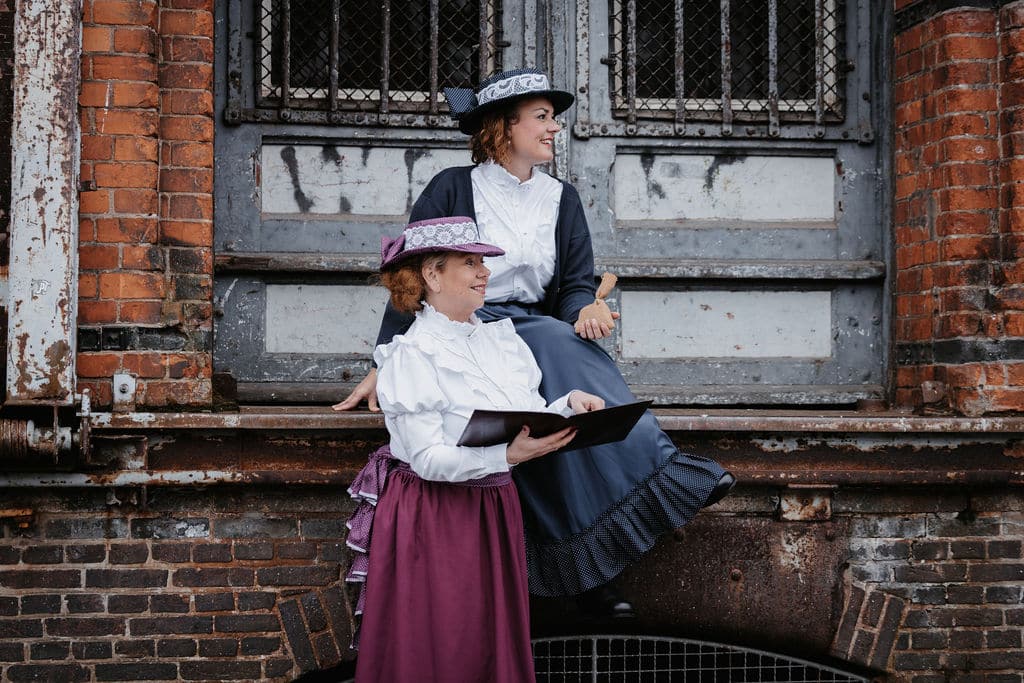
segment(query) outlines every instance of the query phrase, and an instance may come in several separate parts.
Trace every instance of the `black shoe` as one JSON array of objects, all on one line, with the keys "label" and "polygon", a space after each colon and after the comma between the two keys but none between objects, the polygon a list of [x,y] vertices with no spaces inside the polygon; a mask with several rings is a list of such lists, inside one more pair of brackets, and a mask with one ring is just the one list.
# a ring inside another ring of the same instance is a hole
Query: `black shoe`
[{"label": "black shoe", "polygon": [[583,612],[595,618],[610,618],[614,619],[631,618],[635,616],[633,605],[609,584],[607,583],[578,595],[577,604]]},{"label": "black shoe", "polygon": [[711,493],[704,507],[708,507],[718,502],[728,494],[736,484],[736,479],[730,472],[726,471],[722,476]]}]

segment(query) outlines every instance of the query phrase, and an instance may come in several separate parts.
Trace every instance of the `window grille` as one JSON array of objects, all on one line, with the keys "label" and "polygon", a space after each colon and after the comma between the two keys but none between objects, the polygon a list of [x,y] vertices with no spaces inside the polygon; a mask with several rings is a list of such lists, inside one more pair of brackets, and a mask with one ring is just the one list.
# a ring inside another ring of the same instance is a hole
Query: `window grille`
[{"label": "window grille", "polygon": [[[371,2],[356,0],[257,0],[257,107],[264,109],[346,112],[443,114],[441,86],[470,86],[501,67],[501,8],[498,0],[382,0]],[[351,122],[374,122],[373,117],[345,118]],[[295,116],[294,120],[317,120]]]},{"label": "window grille", "polygon": [[868,683],[868,678],[804,660],[758,650],[684,639],[647,636],[630,636],[608,635],[537,639],[533,641],[533,651],[538,683],[758,683],[770,681],[774,683]]},{"label": "window grille", "polygon": [[843,42],[841,0],[727,0],[700,2],[681,0],[611,0],[611,55],[607,62],[611,67],[614,116],[634,123],[638,118],[704,121],[721,121],[725,130],[734,122],[765,122],[776,135],[780,122],[835,123],[843,120]]}]

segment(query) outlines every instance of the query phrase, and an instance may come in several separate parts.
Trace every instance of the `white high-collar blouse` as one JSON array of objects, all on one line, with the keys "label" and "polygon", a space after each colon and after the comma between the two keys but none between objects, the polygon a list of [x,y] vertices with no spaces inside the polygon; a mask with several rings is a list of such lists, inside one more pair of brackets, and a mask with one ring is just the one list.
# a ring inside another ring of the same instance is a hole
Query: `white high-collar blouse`
[{"label": "white high-collar blouse", "polygon": [[521,182],[500,165],[493,162],[484,162],[471,171],[474,207],[482,241],[500,246],[506,253],[502,256],[485,258],[485,263],[491,271],[485,299],[489,302],[517,301],[524,303],[535,303],[543,300],[554,273],[556,254],[555,228],[562,189],[560,182],[535,167],[529,180]]},{"label": "white high-collar blouse", "polygon": [[549,411],[569,416],[568,394],[548,406],[538,390],[542,375],[530,350],[507,319],[483,324],[474,316],[469,323],[455,322],[426,304],[407,332],[376,348],[374,358],[378,366],[377,395],[391,439],[390,448],[394,457],[407,463],[414,472],[423,479],[441,481],[464,481],[510,470],[506,458],[507,444],[484,447],[460,447],[456,445],[474,409]]}]

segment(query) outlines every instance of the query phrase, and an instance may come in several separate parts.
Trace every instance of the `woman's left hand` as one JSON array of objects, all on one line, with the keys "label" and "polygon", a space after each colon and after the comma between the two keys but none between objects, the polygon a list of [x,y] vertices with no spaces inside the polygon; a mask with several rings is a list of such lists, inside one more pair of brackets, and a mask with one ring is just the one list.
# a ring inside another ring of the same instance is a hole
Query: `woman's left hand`
[{"label": "woman's left hand", "polygon": [[574,414],[589,412],[603,409],[606,406],[604,400],[598,396],[594,395],[578,390],[573,390],[569,396],[568,402]]},{"label": "woman's left hand", "polygon": [[[575,332],[583,338],[591,340],[601,339],[610,336],[612,330],[606,324],[599,322],[593,318],[590,318],[582,320],[578,320],[575,325]],[[612,318],[616,320],[620,318],[620,313],[611,311]]]}]

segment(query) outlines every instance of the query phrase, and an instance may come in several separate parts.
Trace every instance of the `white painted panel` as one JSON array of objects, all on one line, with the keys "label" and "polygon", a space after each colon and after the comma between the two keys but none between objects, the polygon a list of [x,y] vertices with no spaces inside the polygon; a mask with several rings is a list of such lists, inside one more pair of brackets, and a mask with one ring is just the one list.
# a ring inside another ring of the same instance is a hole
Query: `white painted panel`
[{"label": "white painted panel", "polygon": [[658,221],[703,220],[825,222],[835,221],[836,162],[829,157],[742,156],[661,154],[657,155],[617,154],[614,165],[612,206],[618,221],[653,220]]},{"label": "white painted panel", "polygon": [[722,357],[726,358],[831,357],[831,293],[827,291],[714,291],[673,292],[625,291],[621,293],[621,335],[622,355],[626,358]]},{"label": "white painted panel", "polygon": [[388,293],[383,287],[367,286],[320,285],[267,285],[266,290],[266,323],[265,348],[268,353],[372,354]]},{"label": "white painted panel", "polygon": [[313,145],[289,145],[269,144],[262,147],[261,189],[262,193],[262,212],[270,214],[343,214],[397,216],[406,214],[426,183],[438,172],[446,167],[470,164],[469,150]]}]

